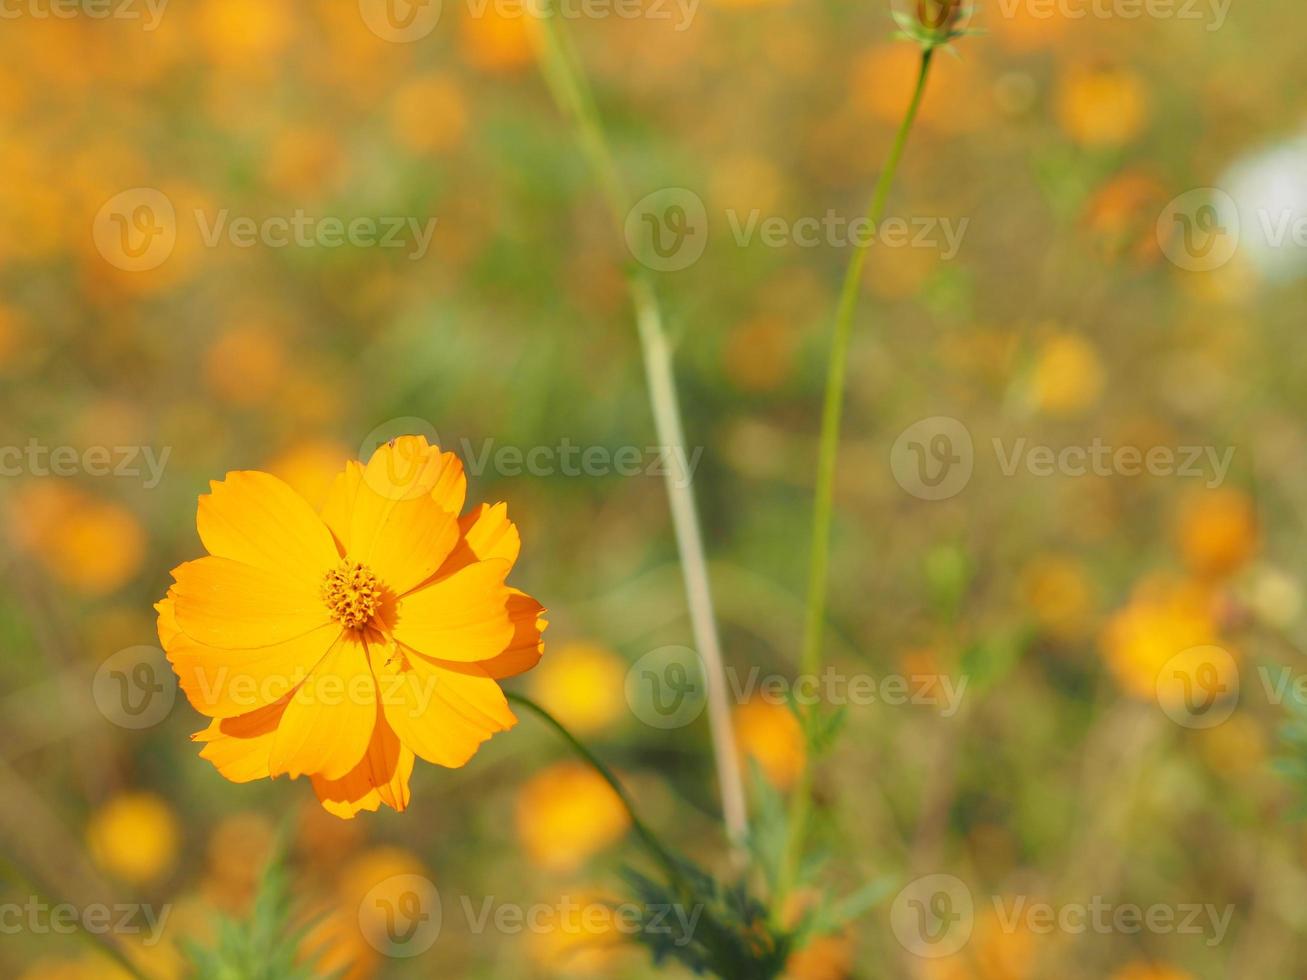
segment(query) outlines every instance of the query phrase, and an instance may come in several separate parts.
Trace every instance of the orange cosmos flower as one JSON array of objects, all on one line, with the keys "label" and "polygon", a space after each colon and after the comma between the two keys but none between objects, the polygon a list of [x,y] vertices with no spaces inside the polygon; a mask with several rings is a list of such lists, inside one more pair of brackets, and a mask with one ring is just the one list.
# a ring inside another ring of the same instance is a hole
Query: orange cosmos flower
[{"label": "orange cosmos flower", "polygon": [[158,604],[160,640],[192,706],[214,721],[193,739],[206,744],[201,754],[232,782],[308,775],[325,809],[343,819],[384,805],[405,810],[415,756],[445,767],[462,767],[488,737],[517,723],[496,681],[532,668],[542,656],[543,609],[534,599],[504,584],[521,544],[504,504],[479,506],[460,519],[467,488],[460,460],[414,435],[381,445],[366,465],[351,461],[337,478],[319,514],[279,478],[260,472],[231,472],[199,501],[197,528],[209,555],[176,567],[167,597]]}]

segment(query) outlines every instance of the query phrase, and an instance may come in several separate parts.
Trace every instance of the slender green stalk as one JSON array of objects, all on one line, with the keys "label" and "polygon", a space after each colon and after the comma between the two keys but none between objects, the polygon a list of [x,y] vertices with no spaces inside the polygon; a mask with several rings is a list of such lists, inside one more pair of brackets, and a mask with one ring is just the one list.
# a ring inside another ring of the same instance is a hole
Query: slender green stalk
[{"label": "slender green stalk", "polygon": [[[704,662],[709,722],[724,820],[737,862],[741,860],[748,829],[743,781],[731,723],[723,657],[715,618],[704,547],[689,473],[668,468],[665,481],[684,580],[689,614],[696,647]],[[618,240],[624,240],[626,218],[631,201],[616,165],[582,69],[553,11],[545,11],[538,21],[537,53],[542,72],[561,111],[572,119],[577,128],[580,145],[600,185]],[[672,353],[655,287],[644,269],[631,273],[630,286],[658,441],[676,460],[688,459],[673,371]]]},{"label": "slender green stalk", "polygon": [[[76,933],[95,951],[107,956],[119,967],[136,980],[153,980],[132,962],[117,944],[105,935],[84,930],[79,928]],[[11,856],[0,855],[0,874],[16,882],[49,906],[53,907],[64,903],[57,902],[38,884],[35,875],[27,871]]]},{"label": "slender green stalk", "polygon": [[599,774],[615,792],[627,813],[633,829],[654,858],[666,869],[673,880],[680,883],[682,876],[679,862],[651,829],[639,817],[625,788],[607,766],[547,710],[530,698],[514,692],[506,692],[507,699],[531,711],[561,736],[579,757]]},{"label": "slender green stalk", "polygon": [[[818,675],[822,667],[822,640],[826,611],[831,530],[833,514],[835,477],[843,410],[849,344],[867,250],[871,244],[869,238],[856,246],[847,265],[834,326],[825,391],[814,502],[806,618],[800,668],[802,675]],[[869,200],[866,215],[868,224],[874,227],[881,220],[892,183],[922,101],[934,48],[924,47],[913,95]],[[777,906],[793,886],[805,843],[806,827],[811,808],[812,768],[808,762],[791,798],[789,849],[778,882]]]}]

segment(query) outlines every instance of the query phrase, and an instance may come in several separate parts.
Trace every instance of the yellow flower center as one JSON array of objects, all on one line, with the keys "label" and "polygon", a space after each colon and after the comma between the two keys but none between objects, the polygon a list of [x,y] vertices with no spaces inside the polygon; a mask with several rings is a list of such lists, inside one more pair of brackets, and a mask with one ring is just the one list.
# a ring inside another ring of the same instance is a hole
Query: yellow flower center
[{"label": "yellow flower center", "polygon": [[347,628],[358,629],[367,624],[376,612],[382,600],[382,587],[376,576],[368,567],[357,561],[347,559],[337,568],[328,572],[322,586],[322,597],[333,618]]}]

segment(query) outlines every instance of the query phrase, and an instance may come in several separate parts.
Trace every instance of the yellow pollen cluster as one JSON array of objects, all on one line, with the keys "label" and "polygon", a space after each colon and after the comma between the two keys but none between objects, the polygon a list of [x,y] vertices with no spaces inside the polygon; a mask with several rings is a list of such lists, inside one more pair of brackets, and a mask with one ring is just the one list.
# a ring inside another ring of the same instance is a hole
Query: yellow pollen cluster
[{"label": "yellow pollen cluster", "polygon": [[347,628],[358,629],[369,622],[381,603],[382,588],[374,573],[366,566],[356,560],[346,560],[337,568],[327,573],[322,588],[322,597],[333,618]]}]

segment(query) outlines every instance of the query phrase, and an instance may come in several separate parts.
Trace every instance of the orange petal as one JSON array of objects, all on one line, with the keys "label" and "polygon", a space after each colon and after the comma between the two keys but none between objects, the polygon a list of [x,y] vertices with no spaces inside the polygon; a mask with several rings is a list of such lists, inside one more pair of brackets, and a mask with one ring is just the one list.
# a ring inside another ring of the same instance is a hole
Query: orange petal
[{"label": "orange petal", "polygon": [[535,599],[515,589],[510,589],[508,612],[514,626],[514,634],[507,649],[496,657],[474,664],[489,676],[498,679],[510,678],[534,668],[542,657],[544,649],[543,632],[549,623],[543,616],[545,609]]},{"label": "orange petal", "polygon": [[344,555],[348,550],[351,518],[358,489],[362,483],[364,470],[363,464],[356,461],[351,461],[346,464],[344,471],[337,476],[324,501],[321,514],[323,521],[327,524],[336,540],[339,551]]},{"label": "orange petal", "polygon": [[275,732],[285,709],[286,699],[245,715],[213,721],[208,728],[192,736],[193,741],[207,743],[199,755],[213,764],[224,777],[233,782],[242,783],[270,777],[269,757]]},{"label": "orange petal", "polygon": [[461,462],[453,453],[441,453],[439,447],[430,445],[424,436],[403,436],[380,445],[364,468],[363,481],[376,493],[393,501],[428,496],[443,509],[456,515],[463,509],[466,493],[466,479]]},{"label": "orange petal", "polygon": [[294,581],[302,581],[317,588],[328,569],[339,561],[339,554],[327,526],[303,498],[277,477],[258,471],[229,472],[224,481],[211,483],[211,492],[199,498],[197,525],[202,542],[211,555],[236,561]]},{"label": "orange petal", "polygon": [[410,798],[409,782],[415,761],[414,753],[403,745],[386,721],[378,704],[376,727],[367,751],[357,766],[341,779],[333,781],[317,775],[311,777],[313,786],[324,808],[329,812],[344,819],[352,819],[360,810],[377,811],[382,803],[400,812],[407,808]]},{"label": "orange petal", "polygon": [[330,621],[330,615],[319,594],[304,583],[289,583],[285,576],[219,557],[206,557],[178,566],[172,573],[176,584],[170,591],[174,598],[177,625],[181,632],[202,644],[229,649],[265,647],[304,635]]},{"label": "orange petal", "polygon": [[395,640],[432,658],[465,662],[486,660],[501,654],[514,638],[515,628],[508,609],[511,592],[503,583],[510,566],[505,560],[493,560],[473,563],[443,578],[437,579],[409,594],[400,603],[393,633]]},{"label": "orange petal", "polygon": [[378,696],[390,725],[403,743],[420,757],[432,763],[452,768],[463,766],[475,753],[480,745],[497,732],[507,730],[517,723],[497,683],[469,664],[442,666],[407,648],[378,644],[369,647],[378,684]]},{"label": "orange petal", "polygon": [[483,503],[458,520],[462,537],[457,546],[440,569],[439,574],[446,575],[475,561],[491,559],[500,559],[508,561],[510,566],[515,563],[520,551],[520,536],[515,524],[507,518],[507,505],[501,502],[492,506]]},{"label": "orange petal", "polygon": [[160,634],[166,654],[190,703],[203,715],[219,718],[237,717],[282,699],[303,682],[340,636],[342,629],[337,623],[329,623],[302,636],[266,647],[230,650],[204,645],[177,631],[165,640],[172,603],[166,600],[160,603]]},{"label": "orange petal", "polygon": [[365,482],[358,487],[354,502],[348,551],[350,557],[368,566],[395,596],[401,597],[434,574],[460,540],[457,515],[444,509],[427,495],[403,499],[394,499],[378,494]]},{"label": "orange petal", "polygon": [[318,774],[330,780],[342,778],[359,763],[369,746],[377,722],[375,681],[368,664],[364,642],[359,632],[342,631],[338,640],[290,698],[272,746],[270,769],[273,776],[287,774],[294,778],[303,774]]}]

